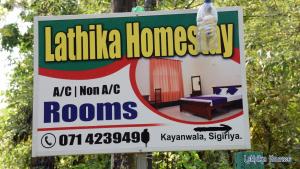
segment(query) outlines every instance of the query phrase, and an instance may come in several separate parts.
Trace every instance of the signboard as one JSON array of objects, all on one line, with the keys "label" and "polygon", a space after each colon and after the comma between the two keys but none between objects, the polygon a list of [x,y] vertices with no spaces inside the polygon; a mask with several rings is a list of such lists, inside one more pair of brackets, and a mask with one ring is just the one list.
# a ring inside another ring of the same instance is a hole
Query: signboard
[{"label": "signboard", "polygon": [[200,53],[197,49],[198,42],[196,38],[196,10],[190,10],[163,12],[129,13],[98,15],[57,16],[35,17],[34,100],[33,131],[33,156],[65,155],[74,154],[109,153],[163,151],[211,150],[230,149],[250,149],[248,111],[246,87],[242,12],[240,8],[221,8],[218,12],[219,16],[218,27],[219,49]]}]

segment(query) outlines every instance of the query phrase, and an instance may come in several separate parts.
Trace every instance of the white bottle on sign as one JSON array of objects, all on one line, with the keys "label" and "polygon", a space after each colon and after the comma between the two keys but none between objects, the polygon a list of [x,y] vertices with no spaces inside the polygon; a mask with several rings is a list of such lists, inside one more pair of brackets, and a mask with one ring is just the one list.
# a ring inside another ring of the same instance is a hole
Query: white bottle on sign
[{"label": "white bottle on sign", "polygon": [[217,25],[218,20],[218,16],[217,11],[213,5],[212,0],[205,0],[205,3],[202,5],[200,7],[197,14],[197,38],[199,43],[198,50],[202,52],[206,53],[211,50],[216,50],[218,47]]}]

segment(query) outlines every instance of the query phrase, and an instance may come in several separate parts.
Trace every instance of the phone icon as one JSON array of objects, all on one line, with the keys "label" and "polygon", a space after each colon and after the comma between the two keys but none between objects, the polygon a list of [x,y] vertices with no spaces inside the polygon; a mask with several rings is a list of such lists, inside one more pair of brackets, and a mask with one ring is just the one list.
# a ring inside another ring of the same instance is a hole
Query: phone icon
[{"label": "phone icon", "polygon": [[55,145],[56,141],[56,139],[55,135],[51,133],[48,133],[44,135],[43,136],[41,139],[41,143],[44,148],[51,148]]},{"label": "phone icon", "polygon": [[53,144],[48,140],[48,136],[45,136],[45,140],[46,144],[48,144],[50,146]]}]

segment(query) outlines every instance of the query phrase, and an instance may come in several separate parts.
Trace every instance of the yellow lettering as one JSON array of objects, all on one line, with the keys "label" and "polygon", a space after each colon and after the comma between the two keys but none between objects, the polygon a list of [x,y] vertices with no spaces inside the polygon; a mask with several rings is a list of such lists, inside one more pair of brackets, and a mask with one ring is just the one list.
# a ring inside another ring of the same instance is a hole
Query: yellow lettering
[{"label": "yellow lettering", "polygon": [[56,34],[55,39],[55,44],[59,46],[56,46],[55,51],[55,60],[59,62],[60,61],[66,61],[67,59],[67,38],[64,32],[60,32]]},{"label": "yellow lettering", "polygon": [[[154,35],[155,43],[154,41],[155,47],[155,56],[173,56],[174,54],[173,34],[173,31],[171,27],[167,27],[167,28],[162,27],[160,28],[154,28]],[[168,46],[167,48],[167,44],[168,42]]]},{"label": "yellow lettering", "polygon": [[149,58],[147,57],[151,57],[153,53],[153,34],[151,30],[152,29],[146,28],[145,27],[142,31],[141,36],[141,51],[143,56]]},{"label": "yellow lettering", "polygon": [[233,24],[228,24],[227,29],[226,31],[226,25],[221,25],[221,30],[222,36],[224,47],[225,52],[223,53],[223,57],[226,58],[228,58],[232,56],[233,52]]},{"label": "yellow lettering", "polygon": [[76,26],[76,57],[77,55],[76,59],[78,60],[82,60],[82,55],[84,60],[88,60],[88,35],[86,31],[82,31],[81,26]]},{"label": "yellow lettering", "polygon": [[190,26],[188,29],[188,40],[192,43],[188,45],[188,49],[189,53],[190,54],[194,56],[198,55],[198,49],[197,51],[198,41],[196,36],[197,28],[196,26]]},{"label": "yellow lettering", "polygon": [[103,31],[102,29],[102,25],[98,25],[96,26],[97,42],[97,59],[109,59],[107,45],[107,31]]},{"label": "yellow lettering", "polygon": [[130,58],[136,57],[136,58],[140,57],[140,42],[139,31],[139,23],[137,22],[135,23],[127,23],[126,25],[127,43],[127,57]]},{"label": "yellow lettering", "polygon": [[45,60],[46,62],[50,62],[54,61],[54,54],[51,53],[51,27],[45,27]]},{"label": "yellow lettering", "polygon": [[95,32],[95,25],[89,25],[89,31],[90,29],[89,34],[89,56],[90,60],[92,60],[96,59],[96,47]]},{"label": "yellow lettering", "polygon": [[117,59],[121,58],[121,36],[119,31],[117,30],[112,30],[109,35],[109,41],[112,42],[109,47],[109,52],[111,60],[112,59]]},{"label": "yellow lettering", "polygon": [[68,41],[68,56],[69,60],[76,60],[75,50],[74,43],[75,39],[74,41],[75,36],[74,29],[70,28],[69,30],[68,28],[68,35],[67,33]]},{"label": "yellow lettering", "polygon": [[186,29],[185,31],[184,27],[180,26],[176,28],[174,34],[175,46],[175,50],[178,56],[184,56],[186,54],[187,50],[187,44],[183,42],[186,42],[187,40]]}]

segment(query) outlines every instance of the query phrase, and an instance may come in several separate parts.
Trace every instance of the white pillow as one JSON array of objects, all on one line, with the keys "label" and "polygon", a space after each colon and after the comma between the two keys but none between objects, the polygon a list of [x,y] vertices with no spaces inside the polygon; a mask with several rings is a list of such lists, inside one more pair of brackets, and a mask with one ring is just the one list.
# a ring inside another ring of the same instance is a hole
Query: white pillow
[{"label": "white pillow", "polygon": [[227,92],[228,88],[221,88],[221,91],[219,95],[227,95]]},{"label": "white pillow", "polygon": [[242,87],[237,87],[238,90],[236,91],[235,95],[241,95],[242,93]]}]

